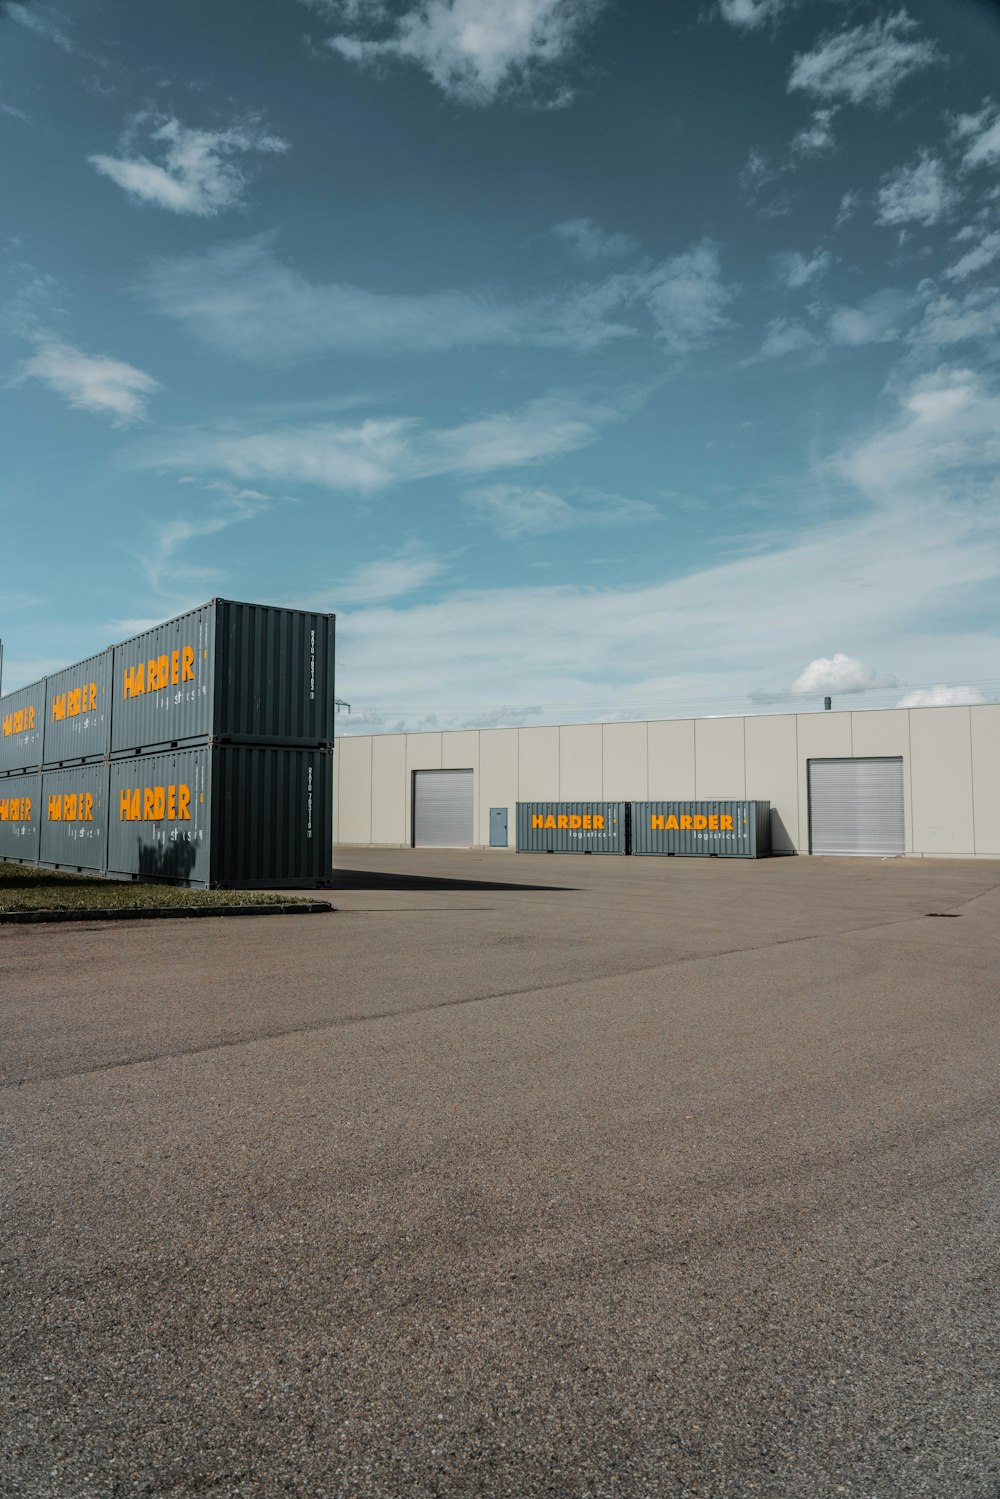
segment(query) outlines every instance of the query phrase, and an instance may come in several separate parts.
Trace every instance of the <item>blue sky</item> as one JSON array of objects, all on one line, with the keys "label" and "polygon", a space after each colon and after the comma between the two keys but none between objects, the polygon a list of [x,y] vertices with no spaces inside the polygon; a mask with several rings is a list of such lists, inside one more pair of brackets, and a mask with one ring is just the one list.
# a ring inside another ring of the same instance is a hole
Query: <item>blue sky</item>
[{"label": "blue sky", "polygon": [[880,5],[836,0],[225,0],[154,7],[102,0],[63,7],[0,0],[0,441],[6,563],[4,688],[13,688],[215,594],[336,610],[339,621],[339,694],[353,704],[344,731],[814,708],[959,701],[1000,698],[1000,393],[1000,19],[979,0]]}]

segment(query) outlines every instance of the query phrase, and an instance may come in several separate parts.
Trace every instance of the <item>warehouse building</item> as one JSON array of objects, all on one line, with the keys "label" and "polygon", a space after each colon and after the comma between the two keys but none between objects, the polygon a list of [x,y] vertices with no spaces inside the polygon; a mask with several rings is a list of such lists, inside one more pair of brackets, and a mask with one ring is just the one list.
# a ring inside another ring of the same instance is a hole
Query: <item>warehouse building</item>
[{"label": "warehouse building", "polygon": [[352,736],[337,739],[335,761],[335,839],[339,844],[369,847],[513,847],[518,801],[757,799],[771,804],[771,839],[774,853],[1000,858],[1000,703],[980,706],[823,712]]}]

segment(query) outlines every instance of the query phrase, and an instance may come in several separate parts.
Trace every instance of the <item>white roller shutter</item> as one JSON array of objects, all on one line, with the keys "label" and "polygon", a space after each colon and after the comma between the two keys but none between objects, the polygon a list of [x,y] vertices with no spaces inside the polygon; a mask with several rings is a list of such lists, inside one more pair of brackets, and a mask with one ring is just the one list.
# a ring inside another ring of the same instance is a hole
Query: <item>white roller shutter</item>
[{"label": "white roller shutter", "polygon": [[905,826],[902,758],[857,758],[847,759],[809,760],[808,765],[810,853],[830,855],[891,856],[905,853]]},{"label": "white roller shutter", "polygon": [[413,776],[413,847],[471,847],[474,839],[474,774],[471,769],[414,771]]}]

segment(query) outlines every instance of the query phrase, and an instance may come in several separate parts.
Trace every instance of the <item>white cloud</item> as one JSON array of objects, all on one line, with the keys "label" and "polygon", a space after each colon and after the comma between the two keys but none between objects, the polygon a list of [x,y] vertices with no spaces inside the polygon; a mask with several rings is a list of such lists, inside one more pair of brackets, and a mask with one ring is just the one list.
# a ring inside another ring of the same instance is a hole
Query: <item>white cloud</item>
[{"label": "white cloud", "polygon": [[[139,115],[132,120],[124,141],[122,156],[92,155],[88,159],[97,171],[119,185],[133,200],[154,204],[180,214],[210,217],[241,202],[246,182],[245,172],[236,158],[251,152],[279,153],[288,150],[287,143],[264,129],[256,119],[238,121],[223,130],[201,130],[186,128],[174,117]],[[153,153],[162,159],[155,162],[137,149],[138,141],[144,135]]]},{"label": "white cloud", "polygon": [[642,501],[630,500],[620,496],[591,493],[568,500],[547,488],[509,484],[495,484],[467,492],[463,497],[468,505],[503,538],[512,539],[527,535],[537,535],[588,526],[607,526],[659,519],[654,507]]},{"label": "white cloud", "polygon": [[639,279],[640,289],[668,352],[682,353],[700,346],[730,325],[725,311],[735,294],[735,289],[722,280],[718,247],[710,240],[704,240],[690,250],[668,259]]},{"label": "white cloud", "polygon": [[414,592],[434,581],[445,571],[445,563],[417,543],[410,543],[394,554],[359,565],[349,577],[332,584],[326,592],[330,607],[337,609],[357,606],[372,607]]},{"label": "white cloud", "polygon": [[794,290],[803,288],[821,279],[831,267],[834,259],[829,251],[817,250],[809,258],[798,252],[783,252],[772,256],[772,262],[779,280],[788,288]]},{"label": "white cloud", "polygon": [[820,342],[812,331],[801,323],[778,316],[769,323],[763,343],[758,353],[746,362],[753,363],[759,360],[784,357],[791,354],[811,351],[817,348]]},{"label": "white cloud", "polygon": [[974,246],[945,271],[945,275],[951,280],[962,280],[989,266],[1000,257],[1000,231],[993,231],[984,234]]},{"label": "white cloud", "polygon": [[835,139],[832,128],[832,123],[836,110],[830,107],[816,109],[809,125],[800,130],[792,139],[791,150],[793,157],[811,157],[825,154],[835,148]]},{"label": "white cloud", "polygon": [[3,13],[30,31],[49,40],[66,52],[73,52],[75,48],[66,28],[65,19],[51,7],[18,3],[14,0],[8,0],[3,9]]},{"label": "white cloud", "polygon": [[589,218],[577,218],[562,222],[553,228],[552,233],[569,245],[580,259],[590,262],[623,257],[635,253],[638,247],[630,237],[622,233],[606,231]]},{"label": "white cloud", "polygon": [[332,490],[371,494],[403,481],[447,475],[470,477],[539,462],[579,448],[595,439],[602,427],[620,415],[612,405],[553,396],[535,400],[514,413],[493,415],[447,429],[432,430],[409,418],[368,419],[354,425],[328,421],[275,424],[262,430],[228,428],[180,434],[169,441],[149,444],[132,456],[136,467],[224,472],[243,482],[269,480],[300,481]]},{"label": "white cloud", "polygon": [[994,285],[968,291],[959,297],[943,294],[928,302],[921,322],[911,336],[915,344],[943,349],[967,341],[993,341],[1000,335],[1000,291]]},{"label": "white cloud", "polygon": [[961,139],[969,140],[970,144],[965,149],[963,163],[966,168],[991,165],[1000,160],[1000,110],[988,100],[977,115],[960,115],[955,122],[955,134]]},{"label": "white cloud", "polygon": [[803,91],[825,101],[886,107],[898,87],[910,76],[940,60],[941,55],[933,42],[913,37],[918,25],[903,8],[896,12],[867,24],[825,35],[811,51],[795,56],[788,84],[789,91]]},{"label": "white cloud", "polygon": [[988,501],[975,510],[974,520],[984,523],[999,514],[996,475],[1000,461],[1000,400],[972,370],[943,366],[917,379],[900,392],[898,416],[885,428],[841,457],[837,467],[858,489],[881,502],[896,502],[915,517],[925,499],[944,487],[958,500],[972,504],[977,498]]},{"label": "white cloud", "polygon": [[830,657],[819,657],[810,662],[794,680],[789,689],[789,697],[801,697],[834,694],[847,695],[885,688],[892,688],[899,685],[894,677],[878,672],[858,659],[839,652]]},{"label": "white cloud", "polygon": [[727,324],[722,312],[734,293],[721,279],[718,248],[707,241],[664,261],[577,286],[564,293],[520,302],[504,301],[485,288],[414,293],[374,292],[345,283],[313,283],[275,258],[268,236],[254,238],[155,263],[139,290],[144,299],[158,311],[186,325],[196,337],[223,351],[260,363],[287,363],[331,353],[431,351],[489,345],[516,345],[593,350],[618,339],[637,336],[644,320],[672,353],[698,347]]},{"label": "white cloud", "polygon": [[857,190],[848,190],[842,196],[834,226],[838,228],[853,218],[861,203],[861,193]]},{"label": "white cloud", "polygon": [[233,486],[224,481],[215,481],[203,487],[224,497],[207,512],[196,516],[173,515],[169,520],[153,526],[153,542],[139,558],[151,587],[160,592],[165,584],[215,579],[219,571],[203,564],[181,563],[177,555],[193,541],[219,533],[234,525],[250,521],[272,504],[270,497],[257,491]]},{"label": "white cloud", "polygon": [[833,341],[840,345],[859,346],[892,340],[901,337],[901,325],[915,303],[912,296],[899,290],[887,289],[874,294],[856,307],[839,306],[828,317],[828,330]]},{"label": "white cloud", "polygon": [[146,373],[122,361],[99,355],[88,355],[68,344],[51,339],[41,341],[37,352],[23,365],[15,383],[30,379],[38,380],[66,398],[72,407],[111,416],[116,427],[144,417],[148,398],[158,387],[158,382]]},{"label": "white cloud", "polygon": [[748,30],[757,29],[776,16],[787,7],[789,0],[719,0],[719,16],[730,24]]},{"label": "white cloud", "polygon": [[908,708],[973,705],[983,704],[989,701],[978,688],[966,686],[949,686],[942,683],[930,688],[913,690],[905,694],[897,703],[897,707]]},{"label": "white cloud", "polygon": [[[347,0],[341,4],[327,2],[321,7],[325,14],[340,20],[349,28],[329,38],[328,45],[347,60],[365,66],[392,60],[410,62],[422,68],[443,92],[469,105],[485,105],[504,95],[535,95],[548,76],[571,55],[580,33],[600,9],[604,0],[507,0],[502,6],[494,0],[422,0],[397,16],[390,16],[382,0]],[[570,96],[568,90],[558,86],[548,97],[550,103],[565,103]]]},{"label": "white cloud", "polygon": [[952,211],[959,199],[959,193],[947,182],[943,162],[924,151],[915,165],[902,167],[887,176],[878,194],[878,207],[877,222],[884,225],[894,225],[915,222],[928,226],[938,223]]}]

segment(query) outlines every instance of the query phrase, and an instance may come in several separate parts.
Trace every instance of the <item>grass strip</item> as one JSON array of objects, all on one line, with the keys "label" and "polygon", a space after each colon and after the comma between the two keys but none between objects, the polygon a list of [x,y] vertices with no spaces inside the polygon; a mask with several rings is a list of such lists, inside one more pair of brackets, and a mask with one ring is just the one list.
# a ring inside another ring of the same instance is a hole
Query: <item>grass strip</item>
[{"label": "grass strip", "polygon": [[192,889],[153,882],[118,881],[10,863],[0,863],[0,915],[22,913],[77,913],[81,918],[99,913],[107,918],[126,913],[158,915],[185,914],[220,914],[237,909],[248,912],[317,904],[305,891],[281,892],[249,890]]}]

